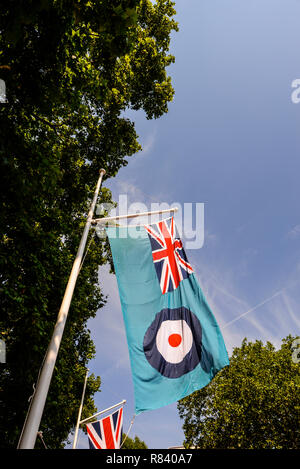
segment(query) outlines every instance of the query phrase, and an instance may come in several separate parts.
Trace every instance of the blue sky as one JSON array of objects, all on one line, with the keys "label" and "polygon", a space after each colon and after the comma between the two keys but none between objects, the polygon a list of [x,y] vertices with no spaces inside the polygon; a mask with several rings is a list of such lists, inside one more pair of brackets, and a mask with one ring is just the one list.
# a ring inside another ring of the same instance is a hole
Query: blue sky
[{"label": "blue sky", "polygon": [[[115,201],[122,194],[127,194],[129,203],[143,202],[148,208],[152,202],[180,203],[204,203],[204,246],[200,249],[187,249],[187,255],[222,331],[229,354],[244,339],[270,341],[277,346],[287,334],[299,335],[300,203],[300,105],[292,102],[292,82],[300,77],[299,40],[300,0],[177,0],[176,7],[180,31],[172,36],[171,50],[177,61],[169,68],[176,94],[167,114],[158,120],[147,121],[142,113],[128,113],[135,121],[143,152],[128,159],[128,166],[120,171],[116,178],[107,180],[105,185],[111,189]],[[134,400],[129,358],[116,280],[104,266],[99,271],[99,281],[109,298],[107,304],[88,325],[96,347],[96,358],[90,362],[90,371],[102,377],[102,391],[94,397],[99,411],[126,398],[123,429],[126,433],[134,413]],[[151,448],[166,448],[182,444],[184,437],[176,403],[161,409],[142,413],[136,417],[129,436],[138,435]],[[80,432],[78,448],[88,448],[87,437]]]}]

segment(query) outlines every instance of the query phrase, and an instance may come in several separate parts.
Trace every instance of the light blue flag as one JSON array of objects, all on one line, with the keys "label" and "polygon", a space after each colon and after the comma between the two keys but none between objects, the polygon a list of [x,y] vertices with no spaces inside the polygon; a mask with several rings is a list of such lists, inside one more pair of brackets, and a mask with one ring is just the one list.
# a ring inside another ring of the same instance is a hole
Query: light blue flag
[{"label": "light blue flag", "polygon": [[208,384],[218,371],[229,364],[228,357],[223,338],[217,323],[208,305],[187,258],[181,242],[178,236],[173,218],[150,225],[106,228],[111,248],[126,331],[134,388],[136,414],[147,410],[159,408],[179,400]]}]

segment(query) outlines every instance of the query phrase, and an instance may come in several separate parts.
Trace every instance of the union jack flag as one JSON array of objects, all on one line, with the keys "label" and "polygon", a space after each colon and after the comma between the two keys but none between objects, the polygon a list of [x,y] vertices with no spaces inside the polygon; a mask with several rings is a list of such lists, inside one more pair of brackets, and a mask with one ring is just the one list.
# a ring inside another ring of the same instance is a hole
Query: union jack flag
[{"label": "union jack flag", "polygon": [[90,449],[119,449],[122,438],[123,412],[123,408],[120,408],[119,410],[108,416],[100,420],[86,425],[88,434],[89,444]]},{"label": "union jack flag", "polygon": [[156,271],[162,292],[164,294],[169,291],[175,290],[179,285],[180,281],[188,277],[193,271],[193,270],[187,259],[182,243],[178,235],[173,217],[151,225],[145,225],[151,244],[152,252],[152,256]]}]

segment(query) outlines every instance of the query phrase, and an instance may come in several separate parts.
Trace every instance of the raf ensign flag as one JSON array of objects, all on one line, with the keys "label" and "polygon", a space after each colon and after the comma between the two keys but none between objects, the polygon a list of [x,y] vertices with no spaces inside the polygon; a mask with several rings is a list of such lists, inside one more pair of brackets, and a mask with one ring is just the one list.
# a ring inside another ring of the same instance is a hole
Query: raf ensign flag
[{"label": "raf ensign flag", "polygon": [[217,323],[208,305],[187,258],[181,241],[178,236],[173,217],[150,225],[107,228],[118,285],[129,351],[134,386],[136,415],[145,410],[155,409],[177,401],[208,384],[218,371],[229,364],[228,357],[223,338]]}]

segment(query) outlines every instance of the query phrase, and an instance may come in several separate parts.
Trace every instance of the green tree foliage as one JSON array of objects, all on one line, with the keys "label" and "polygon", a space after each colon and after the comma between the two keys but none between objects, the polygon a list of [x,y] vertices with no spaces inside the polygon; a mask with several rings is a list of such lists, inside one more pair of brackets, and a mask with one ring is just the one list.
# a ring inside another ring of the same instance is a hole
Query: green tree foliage
[{"label": "green tree foliage", "polygon": [[203,449],[233,449],[295,449],[300,447],[300,433],[299,429],[300,415],[300,364],[295,362],[292,358],[293,348],[293,338],[289,336],[282,341],[281,348],[277,350],[269,341],[264,346],[261,341],[249,342],[244,338],[241,347],[235,348],[230,359],[230,365],[221,371],[208,386],[181,400],[178,404],[179,415],[184,420],[185,448],[195,447]]},{"label": "green tree foliage", "polygon": [[145,442],[141,440],[138,436],[136,436],[132,439],[133,438],[128,437],[125,439],[125,435],[123,435],[122,441],[124,441],[124,443],[122,445],[121,449],[131,449],[129,450],[136,449],[148,449],[148,448]]},{"label": "green tree foliage", "polygon": [[[115,176],[120,168],[127,164],[127,158],[141,149],[133,122],[124,116],[127,109],[144,110],[148,119],[157,118],[165,113],[174,93],[166,68],[174,59],[168,52],[171,32],[178,28],[173,18],[175,12],[171,0],[158,0],[154,3],[148,0],[53,0],[29,1],[13,0],[2,2],[0,12],[0,78],[5,81],[7,102],[0,105],[0,170],[2,197],[0,262],[1,282],[1,301],[0,336],[6,343],[7,363],[1,366],[0,392],[0,447],[16,447],[39,370],[52,332],[82,231],[89,201],[101,167],[105,168],[109,177]],[[106,243],[94,237],[87,257],[79,276],[40,429],[49,448],[60,448],[75,423],[88,361],[95,355],[95,348],[85,324],[107,300],[98,285],[98,266],[107,262]],[[85,412],[89,415],[95,412],[93,396],[100,386],[100,377],[90,376],[87,386]],[[111,193],[103,187],[101,198],[103,202],[111,202]]]}]

